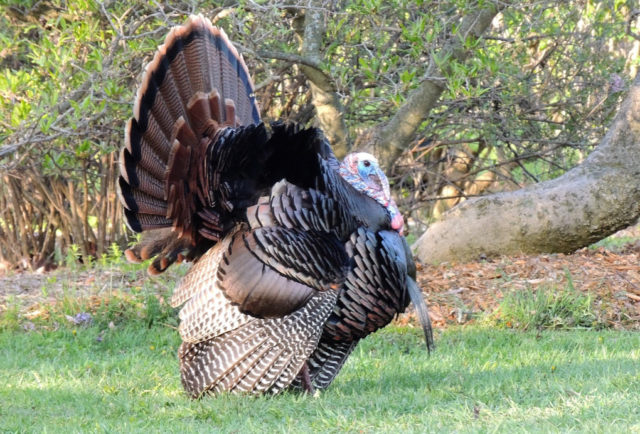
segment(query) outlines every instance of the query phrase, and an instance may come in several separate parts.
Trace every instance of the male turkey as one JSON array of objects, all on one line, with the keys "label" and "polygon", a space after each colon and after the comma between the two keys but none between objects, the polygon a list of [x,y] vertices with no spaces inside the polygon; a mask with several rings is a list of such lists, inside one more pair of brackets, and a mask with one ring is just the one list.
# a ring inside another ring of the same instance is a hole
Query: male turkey
[{"label": "male turkey", "polygon": [[179,329],[183,342],[179,350],[182,384],[192,397],[224,391],[275,393],[288,387],[325,388],[330,384],[359,340],[387,324],[409,304],[409,295],[418,308],[428,345],[432,346],[432,335],[425,304],[414,280],[415,266],[402,232],[403,220],[391,196],[387,179],[372,154],[352,153],[339,164],[321,130],[279,123],[266,127],[260,120],[251,79],[244,62],[222,30],[212,26],[206,18],[192,16],[184,26],[173,28],[146,69],[134,106],[134,117],[128,122],[120,162],[119,192],[128,225],[134,232],[145,232],[141,243],[125,253],[132,262],[157,256],[148,270],[155,275],[181,259],[196,261],[172,295],[172,306],[182,305]]}]

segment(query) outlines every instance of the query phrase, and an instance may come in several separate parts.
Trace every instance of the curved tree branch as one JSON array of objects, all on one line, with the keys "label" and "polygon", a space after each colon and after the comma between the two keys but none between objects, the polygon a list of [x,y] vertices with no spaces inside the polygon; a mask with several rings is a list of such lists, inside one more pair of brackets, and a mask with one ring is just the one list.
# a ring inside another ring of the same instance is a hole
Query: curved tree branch
[{"label": "curved tree branch", "polygon": [[[282,61],[294,63],[301,65],[310,67],[316,70],[320,73],[326,75],[322,69],[321,65],[315,61],[297,54],[264,50],[259,50],[256,54],[262,58],[282,60]],[[248,51],[245,47],[242,51]],[[327,79],[330,80],[330,79],[327,75]]]},{"label": "curved tree branch", "polygon": [[385,166],[390,167],[410,143],[420,125],[426,118],[429,112],[436,104],[445,88],[446,77],[449,68],[446,63],[440,68],[434,59],[453,59],[459,62],[463,61],[470,55],[470,50],[464,48],[465,41],[471,38],[479,38],[490,25],[494,17],[506,6],[508,2],[488,1],[474,13],[464,17],[457,31],[437,54],[432,57],[429,65],[417,88],[411,92],[404,103],[390,120],[373,132],[372,144],[368,145],[373,148]]}]

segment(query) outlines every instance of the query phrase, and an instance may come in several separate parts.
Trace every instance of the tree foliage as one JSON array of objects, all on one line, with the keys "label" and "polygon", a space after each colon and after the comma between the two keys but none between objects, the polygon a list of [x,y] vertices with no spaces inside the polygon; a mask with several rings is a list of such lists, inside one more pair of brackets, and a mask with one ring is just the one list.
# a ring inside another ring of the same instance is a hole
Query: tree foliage
[{"label": "tree foliage", "polygon": [[[115,191],[117,154],[141,72],[171,26],[181,24],[189,13],[202,13],[227,31],[245,57],[253,74],[264,120],[284,118],[307,124],[318,123],[346,147],[386,146],[375,139],[378,130],[390,122],[424,80],[436,78],[443,92],[397,157],[390,161],[394,186],[401,206],[416,223],[425,222],[466,197],[515,188],[557,176],[582,161],[595,145],[614,114],[638,66],[637,15],[630,0],[523,1],[504,7],[481,37],[461,37],[462,24],[490,2],[471,0],[361,0],[292,2],[266,1],[183,2],[66,1],[4,0],[0,4],[0,242],[0,259],[10,264],[41,265],[76,244],[84,260],[103,254],[110,242],[124,243],[125,235]],[[335,109],[340,122],[330,123],[317,116],[323,106]],[[462,60],[448,54],[447,47],[454,43],[469,54]],[[322,89],[328,97],[321,101],[309,83]],[[309,30],[313,18],[319,40]]]}]

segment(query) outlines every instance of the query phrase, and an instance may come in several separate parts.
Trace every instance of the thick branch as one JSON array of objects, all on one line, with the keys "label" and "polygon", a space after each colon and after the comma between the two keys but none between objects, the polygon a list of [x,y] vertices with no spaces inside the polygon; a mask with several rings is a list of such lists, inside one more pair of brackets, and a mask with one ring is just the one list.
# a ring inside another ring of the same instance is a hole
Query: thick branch
[{"label": "thick branch", "polygon": [[[336,155],[341,159],[348,151],[348,131],[344,119],[344,109],[333,82],[329,76],[316,67],[303,63],[301,69],[309,81],[312,93],[312,100],[320,125],[329,139]],[[305,10],[304,21],[303,46],[303,58],[308,59],[316,65],[320,65],[322,58],[322,42],[325,29],[324,13],[322,9],[314,8]]]},{"label": "thick branch", "polygon": [[[261,50],[255,53],[262,58],[282,60],[282,61],[294,63],[310,67],[317,70],[320,73],[325,74],[322,70],[321,65],[317,62],[299,55],[292,53],[279,52],[266,50]],[[243,51],[247,51],[247,49],[243,47]]]},{"label": "thick branch", "polygon": [[[405,102],[391,119],[379,129],[374,140],[375,152],[388,167],[396,160],[411,141],[420,125],[426,118],[430,110],[434,107],[445,88],[445,77],[448,72],[447,65],[443,66],[444,70],[439,69],[433,55],[429,65],[418,87],[411,92]],[[505,6],[507,2],[487,2],[483,7],[473,14],[464,17],[457,32],[450,39],[435,57],[439,59],[452,59],[459,62],[465,61],[469,54],[469,50],[464,48],[464,43],[470,38],[479,38],[489,26],[496,15]]]},{"label": "thick branch", "polygon": [[636,222],[640,216],[640,73],[607,133],[598,146],[583,163],[556,179],[536,184],[524,189],[472,199],[462,203],[445,214],[441,221],[434,223],[416,243],[418,257],[425,262],[461,261],[500,254],[568,252],[584,247]]}]

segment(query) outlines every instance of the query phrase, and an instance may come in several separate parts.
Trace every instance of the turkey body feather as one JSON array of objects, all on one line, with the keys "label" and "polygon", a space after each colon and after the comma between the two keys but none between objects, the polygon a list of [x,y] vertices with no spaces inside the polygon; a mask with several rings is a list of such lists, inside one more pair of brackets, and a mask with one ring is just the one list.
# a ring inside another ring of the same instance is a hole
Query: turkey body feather
[{"label": "turkey body feather", "polygon": [[[125,252],[129,260],[138,261],[155,257],[148,271],[155,275],[182,258],[196,262],[174,291],[171,304],[181,306],[179,330],[183,341],[179,354],[183,386],[192,397],[225,391],[273,394],[288,387],[325,388],[331,383],[359,340],[386,325],[412,301],[425,305],[415,286],[415,265],[402,233],[402,219],[389,193],[388,183],[373,156],[365,153],[351,154],[340,164],[321,131],[278,122],[268,127],[261,123],[247,66],[221,29],[213,27],[207,19],[197,15],[171,31],[146,69],[134,106],[134,115],[127,125],[120,160],[119,193],[129,228],[143,234],[141,243]],[[428,348],[433,344],[427,314],[422,315]]]}]

